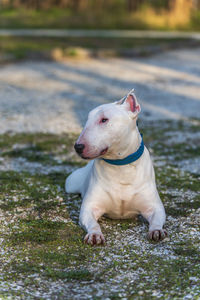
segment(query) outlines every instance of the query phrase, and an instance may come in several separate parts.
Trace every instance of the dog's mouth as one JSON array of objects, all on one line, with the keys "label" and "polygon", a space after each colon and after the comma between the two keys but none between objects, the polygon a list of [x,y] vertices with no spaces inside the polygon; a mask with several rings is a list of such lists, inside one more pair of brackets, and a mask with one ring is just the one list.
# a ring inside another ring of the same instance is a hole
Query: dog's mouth
[{"label": "dog's mouth", "polygon": [[108,147],[107,147],[101,151],[100,154],[101,155],[107,154],[105,153],[108,151]]},{"label": "dog's mouth", "polygon": [[108,147],[104,148],[100,153],[100,154],[93,156],[88,156],[80,155],[82,159],[86,159],[86,160],[90,159],[94,159],[99,157],[100,156],[105,155],[108,150]]}]

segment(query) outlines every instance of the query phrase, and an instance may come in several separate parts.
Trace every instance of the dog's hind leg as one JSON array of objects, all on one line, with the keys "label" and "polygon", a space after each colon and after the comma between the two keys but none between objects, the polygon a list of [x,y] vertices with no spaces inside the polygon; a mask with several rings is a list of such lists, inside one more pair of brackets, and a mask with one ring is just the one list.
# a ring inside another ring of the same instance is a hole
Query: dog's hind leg
[{"label": "dog's hind leg", "polygon": [[93,163],[93,161],[90,161],[85,167],[77,169],[68,176],[65,183],[65,189],[67,193],[78,193],[83,194],[88,185],[89,177]]}]

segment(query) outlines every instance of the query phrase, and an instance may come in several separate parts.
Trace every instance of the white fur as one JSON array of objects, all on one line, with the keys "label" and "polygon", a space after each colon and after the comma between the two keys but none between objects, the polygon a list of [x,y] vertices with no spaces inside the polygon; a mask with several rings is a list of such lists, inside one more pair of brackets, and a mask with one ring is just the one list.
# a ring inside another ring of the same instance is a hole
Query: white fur
[{"label": "white fur", "polygon": [[[91,158],[98,157],[89,162],[86,166],[75,171],[66,179],[66,193],[81,193],[83,200],[80,213],[80,224],[88,233],[85,238],[86,242],[92,244],[99,244],[104,242],[104,238],[102,234],[101,229],[97,221],[104,214],[112,218],[120,218],[118,219],[130,218],[140,213],[149,223],[149,237],[157,241],[158,240],[164,238],[166,233],[163,229],[163,225],[165,221],[165,213],[164,208],[157,191],[153,166],[151,160],[149,153],[146,147],[142,156],[136,161],[130,164],[121,166],[117,166],[109,164],[102,159],[100,153],[105,148],[109,149],[103,156],[104,158],[115,159],[120,159],[124,158],[137,150],[141,142],[141,137],[136,124],[137,115],[140,111],[140,107],[134,94],[130,93],[127,97],[126,100],[100,106],[89,113],[88,120],[77,142],[86,144],[83,156]],[[131,111],[130,105],[130,101],[127,100],[130,95],[135,98],[131,99],[138,105],[136,111]],[[98,122],[102,117],[110,119],[105,125]]]}]

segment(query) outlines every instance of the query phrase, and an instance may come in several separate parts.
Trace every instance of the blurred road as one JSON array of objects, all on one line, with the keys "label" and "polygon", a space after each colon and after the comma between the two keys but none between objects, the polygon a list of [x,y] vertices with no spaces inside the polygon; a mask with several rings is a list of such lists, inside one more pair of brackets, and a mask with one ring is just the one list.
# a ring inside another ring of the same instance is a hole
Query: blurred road
[{"label": "blurred road", "polygon": [[165,38],[174,39],[181,38],[186,38],[200,40],[200,34],[199,32],[167,31],[140,30],[84,30],[86,29],[81,30],[71,29],[72,30],[58,29],[0,29],[0,36],[18,36],[23,37],[21,36],[36,37],[92,37],[99,38],[97,37],[108,38]]},{"label": "blurred road", "polygon": [[192,118],[200,118],[200,48],[195,49],[170,51],[152,57],[132,59],[102,59],[80,60],[64,62],[25,62],[0,66],[0,115],[1,119],[0,134],[9,130],[14,132],[27,131],[37,131],[58,133],[63,132],[79,132],[87,117],[87,114],[91,109],[100,104],[118,100],[134,87],[142,106],[141,118],[150,120],[157,119],[161,120],[166,119],[185,120],[190,123]]}]

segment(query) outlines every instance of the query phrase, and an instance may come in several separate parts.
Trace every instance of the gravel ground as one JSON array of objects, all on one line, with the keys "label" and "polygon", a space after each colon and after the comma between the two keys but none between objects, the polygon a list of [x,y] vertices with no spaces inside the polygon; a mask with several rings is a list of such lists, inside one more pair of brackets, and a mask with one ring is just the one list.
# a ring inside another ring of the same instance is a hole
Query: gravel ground
[{"label": "gravel ground", "polygon": [[[171,51],[143,59],[103,59],[82,61],[54,62],[25,62],[1,66],[0,79],[0,115],[1,119],[0,134],[0,178],[1,182],[0,205],[0,299],[145,299],[200,299],[199,257],[200,240],[199,231],[200,218],[199,191],[200,166],[198,153],[200,145],[199,133],[200,91],[200,49]],[[166,210],[167,216],[166,227],[170,236],[161,243],[153,244],[146,239],[147,224],[140,220],[132,220],[112,221],[104,218],[100,220],[102,229],[107,241],[106,246],[93,248],[82,243],[84,233],[77,224],[81,200],[77,195],[66,195],[64,191],[64,181],[67,173],[81,165],[81,161],[76,158],[73,151],[73,141],[86,120],[88,111],[100,104],[117,100],[134,87],[141,103],[142,111],[139,123],[154,161],[158,188]]]},{"label": "gravel ground", "polygon": [[192,50],[178,50],[160,54],[149,58],[135,59],[109,59],[81,61],[72,61],[60,63],[52,62],[27,62],[1,66],[0,79],[0,113],[1,121],[0,134],[8,131],[21,132],[19,131],[60,133],[63,132],[78,132],[86,120],[88,111],[100,104],[116,100],[123,96],[134,87],[142,105],[142,112],[141,117],[146,120],[165,119],[172,119],[176,120],[183,119],[199,118],[200,104],[200,48]]}]

